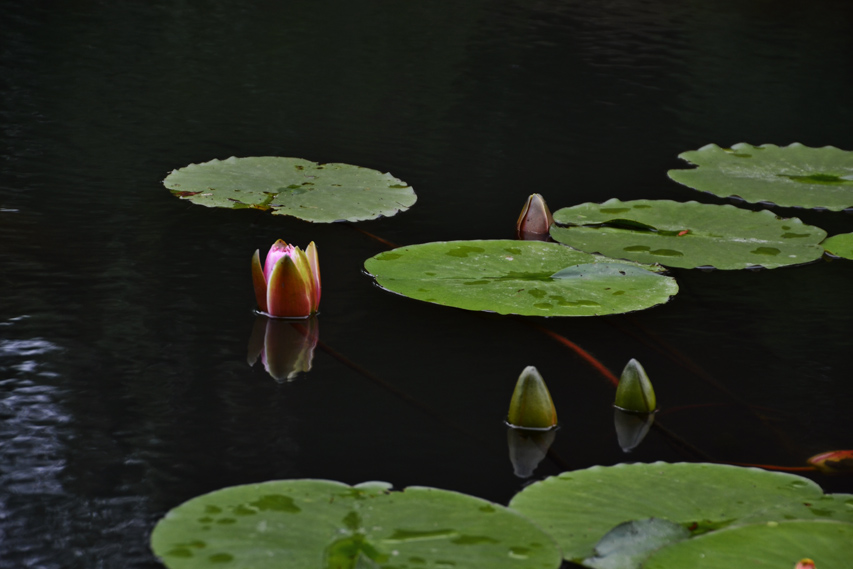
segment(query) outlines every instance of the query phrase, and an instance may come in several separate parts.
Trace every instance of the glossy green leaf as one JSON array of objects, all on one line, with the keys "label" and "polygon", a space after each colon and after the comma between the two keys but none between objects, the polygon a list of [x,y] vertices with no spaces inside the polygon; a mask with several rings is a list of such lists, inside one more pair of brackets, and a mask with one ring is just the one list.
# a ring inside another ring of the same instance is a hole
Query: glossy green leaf
[{"label": "glossy green leaf", "polygon": [[755,212],[728,205],[715,205],[692,202],[683,203],[666,200],[637,200],[624,202],[612,199],[601,204],[589,203],[561,209],[554,213],[555,221],[568,227],[551,226],[551,235],[554,239],[580,250],[643,263],[659,263],[666,266],[683,268],[712,267],[719,269],[741,269],[760,266],[772,268],[809,262],[821,257],[823,250],[818,244],[827,235],[823,230],[803,223],[797,218],[783,219],[766,210]]},{"label": "glossy green leaf", "polygon": [[828,238],[821,244],[827,251],[833,255],[849,259],[853,259],[853,233],[847,233],[833,236]]},{"label": "glossy green leaf", "polygon": [[825,208],[836,212],[853,206],[853,152],[841,150],[831,146],[812,148],[796,143],[784,147],[768,144],[757,146],[741,143],[725,149],[712,143],[694,151],[683,152],[679,157],[699,167],[694,169],[670,170],[668,174],[670,178],[689,187],[723,197],[738,197],[749,202],[767,202],[778,205],[811,208]]},{"label": "glossy green leaf", "polygon": [[665,520],[654,518],[630,521],[618,525],[607,533],[595,546],[595,555],[584,560],[581,564],[596,569],[638,569],[643,561],[653,552],[662,547],[674,544],[689,538],[690,534],[689,530],[678,524]]},{"label": "glossy green leaf", "polygon": [[232,157],[225,160],[215,160],[174,170],[164,179],[164,184],[174,195],[200,205],[233,209],[253,208],[271,211],[275,214],[288,215],[312,222],[359,221],[394,215],[411,207],[416,202],[416,195],[409,185],[387,173],[351,165],[335,163],[321,164],[297,158],[275,157]]},{"label": "glossy green leaf", "polygon": [[674,279],[659,274],[660,267],[641,266],[580,252],[558,244],[534,241],[494,240],[439,242],[403,247],[377,255],[365,261],[365,269],[386,289],[419,300],[471,310],[496,312],[502,314],[553,316],[584,316],[620,313],[644,309],[667,301],[678,289]]},{"label": "glossy green leaf", "polygon": [[171,569],[206,569],[224,567],[263,569],[352,569],[356,568],[395,569],[485,567],[493,569],[556,569],[562,563],[559,549],[550,537],[520,515],[499,505],[459,493],[421,487],[410,487],[401,492],[389,491],[389,484],[375,482],[354,486],[323,480],[285,480],[227,488],[191,499],[170,511],[155,527],[151,540],[153,552]]},{"label": "glossy green leaf", "polygon": [[649,557],[643,565],[643,569],[694,569],[775,568],[792,569],[801,558],[810,558],[814,560],[816,569],[850,569],[853,557],[853,524],[818,520],[773,522],[729,528],[702,536],[661,549]]},{"label": "glossy green leaf", "polygon": [[595,543],[612,528],[628,520],[659,518],[683,525],[695,535],[738,523],[785,520],[795,518],[853,521],[853,495],[825,496],[818,485],[805,478],[785,473],[723,465],[695,463],[654,463],[650,464],[624,464],[562,473],[526,487],[511,500],[510,506],[535,522],[558,541],[567,559],[580,560],[593,556]]}]

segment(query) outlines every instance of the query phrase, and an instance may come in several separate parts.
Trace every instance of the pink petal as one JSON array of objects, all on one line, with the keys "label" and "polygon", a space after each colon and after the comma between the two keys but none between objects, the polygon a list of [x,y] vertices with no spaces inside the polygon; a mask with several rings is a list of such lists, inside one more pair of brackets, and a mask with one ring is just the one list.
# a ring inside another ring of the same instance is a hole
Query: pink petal
[{"label": "pink petal", "polygon": [[315,243],[312,241],[306,249],[306,256],[312,273],[314,288],[313,311],[318,311],[321,295],[321,282],[317,249]]},{"label": "pink petal", "polygon": [[267,311],[270,315],[280,317],[308,317],[312,312],[313,285],[304,255],[301,251],[297,250],[296,261],[290,256],[285,256],[280,259],[273,268],[267,284]]},{"label": "pink petal", "polygon": [[265,259],[264,274],[266,281],[269,282],[270,276],[275,265],[283,256],[291,255],[293,251],[293,246],[286,243],[279,238],[271,247]]}]

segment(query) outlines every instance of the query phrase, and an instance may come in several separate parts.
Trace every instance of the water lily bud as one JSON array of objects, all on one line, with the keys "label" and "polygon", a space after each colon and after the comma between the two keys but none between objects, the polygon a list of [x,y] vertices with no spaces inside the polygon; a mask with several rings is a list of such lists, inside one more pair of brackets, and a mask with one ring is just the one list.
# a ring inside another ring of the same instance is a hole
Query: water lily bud
[{"label": "water lily bud", "polygon": [[799,561],[796,565],[794,569],[816,569],[815,563],[812,559],[804,558]]},{"label": "water lily bud", "polygon": [[623,370],[616,393],[614,405],[620,409],[642,413],[652,413],[657,409],[656,398],[652,385],[643,367],[635,359],[631,359]]},{"label": "water lily bud", "polygon": [[838,450],[819,454],[809,458],[807,462],[825,474],[848,474],[853,473],[853,450]]},{"label": "water lily bud", "polygon": [[539,238],[548,236],[550,227],[554,222],[553,217],[543,197],[539,194],[531,194],[523,208],[520,216],[517,222],[517,238],[524,240],[534,240]]},{"label": "water lily bud", "polygon": [[312,241],[304,252],[298,247],[286,244],[283,240],[277,240],[270,249],[262,269],[258,250],[254,254],[252,260],[252,272],[255,294],[260,311],[274,317],[305,318],[315,313],[318,309],[321,292],[320,276],[316,246]]},{"label": "water lily bud", "polygon": [[557,416],[553,401],[546,385],[542,377],[534,366],[528,366],[522,372],[516,384],[511,401],[507,420],[510,425],[518,428],[531,429],[550,429],[557,425]]}]

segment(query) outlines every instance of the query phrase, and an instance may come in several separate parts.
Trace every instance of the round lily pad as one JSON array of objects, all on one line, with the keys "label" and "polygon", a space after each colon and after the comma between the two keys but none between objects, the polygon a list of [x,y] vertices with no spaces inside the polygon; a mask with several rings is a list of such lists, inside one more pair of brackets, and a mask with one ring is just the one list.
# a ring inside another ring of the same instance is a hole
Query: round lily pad
[{"label": "round lily pad", "polygon": [[668,174],[670,178],[689,187],[723,197],[737,197],[750,202],[767,202],[782,206],[821,208],[837,211],[853,206],[853,153],[830,146],[813,148],[797,143],[784,147],[768,144],[757,146],[740,143],[724,149],[712,143],[697,150],[681,153],[679,157],[699,167],[694,169],[669,170]]},{"label": "round lily pad", "polygon": [[824,518],[842,521],[853,521],[853,496],[843,495],[837,500],[823,494],[819,486],[807,479],[791,474],[724,465],[695,463],[653,463],[649,464],[625,464],[563,473],[528,486],[513,498],[509,505],[538,524],[555,538],[562,548],[567,560],[580,560],[592,557],[595,544],[612,528],[626,521],[652,518],[660,518],[683,525],[694,535],[722,528],[739,522],[778,521],[795,517]]},{"label": "round lily pad", "polygon": [[422,487],[410,487],[402,491],[390,491],[387,483],[375,482],[352,486],[327,480],[284,480],[227,488],[194,498],[170,511],[155,527],[151,539],[152,551],[171,569],[203,569],[221,567],[264,569],[316,569],[361,568],[414,569],[422,567],[487,567],[495,569],[556,569],[562,563],[559,549],[548,535],[517,513],[499,505],[459,493]]},{"label": "round lily pad", "polygon": [[586,316],[629,312],[643,309],[666,302],[679,289],[674,279],[660,274],[661,268],[614,260],[581,252],[558,244],[535,241],[484,240],[480,241],[437,242],[400,248],[374,256],[365,262],[365,268],[382,288],[419,300],[471,310],[524,315],[553,316]]},{"label": "round lily pad", "polygon": [[849,259],[853,259],[853,233],[847,233],[833,236],[828,238],[821,244],[827,251],[833,255]]},{"label": "round lily pad", "polygon": [[818,520],[808,521],[793,521],[773,522],[729,528],[662,548],[648,558],[643,565],[643,569],[729,569],[736,567],[794,568],[798,561],[805,558],[813,559],[816,569],[849,569],[853,555],[853,524]]},{"label": "round lily pad", "polygon": [[416,202],[416,195],[408,184],[387,173],[352,165],[336,163],[321,164],[298,158],[276,157],[232,157],[225,160],[214,160],[200,164],[194,164],[172,171],[163,183],[174,195],[200,205],[233,209],[251,208],[271,211],[275,214],[292,216],[312,222],[359,221],[394,215],[411,207]]},{"label": "round lily pad", "polygon": [[826,234],[822,229],[805,224],[796,218],[783,219],[766,210],[754,212],[729,205],[702,204],[697,202],[682,203],[668,200],[637,200],[624,202],[612,199],[600,204],[588,203],[561,209],[554,213],[555,224],[551,228],[551,236],[558,241],[580,250],[643,263],[659,263],[666,266],[683,268],[714,267],[718,269],[740,269],[756,267],[773,268],[810,262],[820,258],[824,252],[820,244]]}]

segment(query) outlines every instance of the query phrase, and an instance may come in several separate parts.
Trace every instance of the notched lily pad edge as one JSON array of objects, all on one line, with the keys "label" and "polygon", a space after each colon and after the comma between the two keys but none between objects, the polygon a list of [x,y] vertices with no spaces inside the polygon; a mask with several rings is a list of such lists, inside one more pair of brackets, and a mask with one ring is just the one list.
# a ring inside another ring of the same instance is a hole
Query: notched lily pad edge
[{"label": "notched lily pad edge", "polygon": [[[231,198],[227,199],[235,204],[230,209],[235,210],[245,209],[250,210],[271,211],[272,215],[279,215],[293,217],[311,223],[337,223],[367,221],[391,217],[407,211],[417,203],[418,196],[411,185],[390,173],[358,165],[341,162],[315,162],[305,158],[277,156],[249,156],[243,157],[231,156],[225,159],[214,158],[205,162],[193,163],[169,171],[161,182],[171,195],[182,200],[188,200],[195,205],[218,209],[228,209],[214,204],[199,203],[191,200],[192,197],[205,193],[205,190],[191,191],[179,190],[180,184],[167,185],[168,178],[173,174],[191,167],[204,166],[213,162],[225,162],[229,160],[239,160],[245,158],[289,158],[309,162],[317,167],[334,166],[338,165],[372,171],[384,176],[389,176],[400,183],[387,187],[402,190],[411,189],[412,202],[408,206],[397,201],[393,202],[397,209],[391,214],[380,213],[368,218],[354,219],[338,219],[331,221],[318,221],[301,217],[292,213],[279,212],[278,208],[284,205],[271,203],[282,192],[275,194],[265,192],[269,197],[261,204],[250,204]],[[215,191],[215,187],[206,189],[211,192]],[[288,189],[292,186],[287,186],[280,189]]]},{"label": "notched lily pad edge", "polygon": [[[650,265],[622,257],[608,257],[597,251],[585,251],[566,243],[556,240],[552,235],[551,239],[563,246],[567,247],[576,251],[587,253],[619,261],[623,261],[648,266],[661,266],[664,270],[659,273],[670,276],[672,270],[698,270],[704,272],[709,272],[723,270],[711,265],[703,265],[690,268],[682,267],[674,267],[662,266],[658,264]],[[821,262],[821,258],[811,260],[800,263],[783,265],[778,267],[768,268],[762,265],[750,265],[736,270],[746,270],[755,272],[764,270],[781,269],[804,266]],[[577,227],[584,227],[603,226],[607,223],[574,224],[572,223],[562,223],[555,221],[552,227],[564,228]],[[780,220],[794,219],[801,222],[803,221],[798,218],[794,217],[783,217],[769,210],[748,210],[744,209],[744,211],[752,211],[755,213],[765,211]],[[693,200],[677,203],[694,203],[704,205],[713,205],[732,206],[732,204],[706,204]],[[828,251],[824,249],[824,255],[833,258],[839,258]],[[719,196],[703,190],[698,190],[703,193],[709,195],[719,198]],[[651,226],[647,226],[651,232],[657,232],[656,228]],[[740,203],[751,203],[736,196]],[[853,214],[853,207],[848,210],[843,210],[847,213]],[[604,200],[604,202],[589,202],[600,205],[609,200]],[[793,209],[805,210],[810,208],[797,207]],[[772,205],[776,205],[769,202],[758,202],[758,204],[770,203]],[[638,227],[646,225],[638,222],[637,222]],[[575,206],[568,206],[560,209],[567,209]],[[824,207],[822,211],[830,211]]]},{"label": "notched lily pad edge", "polygon": [[728,200],[737,205],[748,204],[760,205],[764,207],[784,208],[798,210],[809,210],[821,212],[837,211],[853,215],[853,205],[848,207],[836,210],[821,206],[810,207],[797,205],[781,205],[768,200],[760,200],[751,202],[736,194],[730,194],[725,196],[706,190],[695,188],[673,178],[671,172],[693,171],[702,166],[690,160],[686,155],[690,153],[700,152],[709,149],[717,148],[735,155],[739,145],[745,145],[756,150],[763,150],[769,147],[780,149],[794,147],[801,147],[815,150],[828,149],[848,152],[831,144],[820,147],[811,147],[795,141],[787,146],[780,146],[770,143],[756,145],[740,142],[728,147],[722,147],[712,142],[697,149],[680,153],[677,157],[695,168],[674,168],[667,171],[667,177],[677,184],[716,198]]}]

